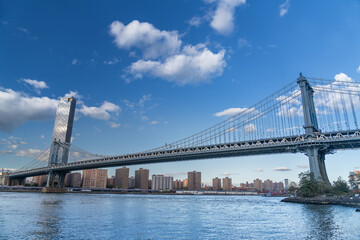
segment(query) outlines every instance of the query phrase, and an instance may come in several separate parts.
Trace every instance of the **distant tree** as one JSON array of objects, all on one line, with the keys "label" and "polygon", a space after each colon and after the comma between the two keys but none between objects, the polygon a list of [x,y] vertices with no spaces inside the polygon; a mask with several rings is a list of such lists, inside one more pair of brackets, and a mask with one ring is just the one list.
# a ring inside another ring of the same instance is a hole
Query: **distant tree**
[{"label": "distant tree", "polygon": [[332,189],[334,194],[339,195],[341,195],[349,193],[350,191],[349,187],[345,180],[344,180],[340,177],[339,176],[338,180],[333,182],[333,189]]},{"label": "distant tree", "polygon": [[299,189],[294,186],[290,186],[288,190],[290,194],[294,194],[297,190],[297,189]]}]

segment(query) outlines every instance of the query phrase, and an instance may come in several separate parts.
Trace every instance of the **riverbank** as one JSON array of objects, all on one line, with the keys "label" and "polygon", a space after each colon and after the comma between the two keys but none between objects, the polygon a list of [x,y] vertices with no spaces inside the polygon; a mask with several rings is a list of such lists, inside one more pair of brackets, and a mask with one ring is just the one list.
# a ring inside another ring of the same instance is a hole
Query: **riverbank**
[{"label": "riverbank", "polygon": [[354,207],[360,207],[360,198],[358,195],[357,197],[353,196],[318,196],[316,197],[307,198],[301,197],[291,197],[281,200],[281,202],[285,202],[296,203],[307,204],[328,205],[338,205]]}]

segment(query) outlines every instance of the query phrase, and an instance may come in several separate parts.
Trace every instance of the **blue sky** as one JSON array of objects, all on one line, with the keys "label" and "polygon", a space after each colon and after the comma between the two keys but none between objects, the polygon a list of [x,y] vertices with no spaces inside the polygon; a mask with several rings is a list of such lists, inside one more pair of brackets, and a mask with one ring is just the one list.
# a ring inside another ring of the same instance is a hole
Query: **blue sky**
[{"label": "blue sky", "polygon": [[[249,107],[296,79],[301,71],[306,76],[321,77],[331,79],[337,74],[344,73],[353,79],[360,81],[360,2],[353,0],[346,1],[242,0],[207,0],[203,1],[104,1],[0,1],[0,167],[16,169],[32,160],[26,156],[33,156],[50,145],[57,101],[60,97],[72,95],[79,98],[73,134],[73,145],[90,152],[113,155],[145,150],[178,140],[208,127],[224,119],[214,114],[230,108]],[[279,180],[286,178],[296,180],[299,172],[306,170],[307,157],[301,154],[247,157],[147,165],[131,167],[131,175],[137,167],[150,168],[150,174],[163,173],[182,179],[187,171],[199,170],[203,172],[203,182],[210,182],[211,178],[231,175],[235,184],[257,178]],[[348,172],[359,166],[359,151],[340,151],[334,155],[328,155],[326,163],[330,179],[335,180],[338,176],[347,177]],[[279,167],[287,167],[290,171],[273,171]]]}]

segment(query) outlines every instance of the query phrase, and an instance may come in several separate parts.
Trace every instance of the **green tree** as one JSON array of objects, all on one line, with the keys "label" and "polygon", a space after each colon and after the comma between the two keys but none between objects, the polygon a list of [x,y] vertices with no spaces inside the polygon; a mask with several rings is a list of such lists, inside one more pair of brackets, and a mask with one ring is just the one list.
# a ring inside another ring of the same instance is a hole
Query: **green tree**
[{"label": "green tree", "polygon": [[349,187],[345,180],[344,180],[340,177],[339,176],[338,180],[333,182],[333,193],[337,195],[341,195],[349,193],[350,191]]},{"label": "green tree", "polygon": [[308,172],[303,172],[299,174],[300,181],[300,185],[298,193],[302,196],[305,197],[315,197],[313,196],[324,194],[328,194],[332,193],[332,187],[324,182],[320,179],[316,179],[314,175],[314,173],[307,171]]}]

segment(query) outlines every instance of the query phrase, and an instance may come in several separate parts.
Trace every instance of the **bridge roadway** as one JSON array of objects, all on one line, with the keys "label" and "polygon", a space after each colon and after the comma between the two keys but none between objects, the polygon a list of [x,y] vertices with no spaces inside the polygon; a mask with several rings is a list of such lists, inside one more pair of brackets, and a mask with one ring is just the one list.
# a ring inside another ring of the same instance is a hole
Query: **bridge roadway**
[{"label": "bridge roadway", "polygon": [[250,141],[227,143],[197,147],[191,147],[179,149],[166,150],[162,150],[154,152],[146,152],[100,158],[75,162],[49,167],[45,167],[10,173],[9,178],[22,178],[47,174],[51,171],[56,172],[68,172],[78,170],[122,166],[157,163],[162,162],[171,162],[206,159],[217,158],[255,155],[305,152],[307,148],[314,146],[320,147],[330,153],[335,150],[340,149],[353,149],[360,148],[360,129],[351,131],[320,133],[310,137],[305,137],[305,135],[271,139],[261,139],[257,141]]}]

